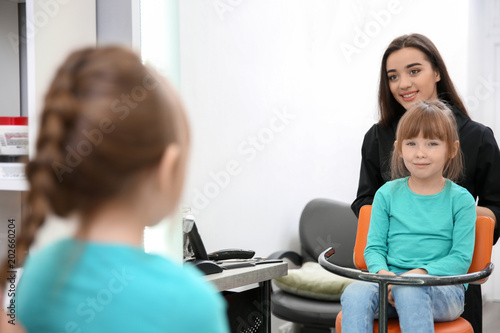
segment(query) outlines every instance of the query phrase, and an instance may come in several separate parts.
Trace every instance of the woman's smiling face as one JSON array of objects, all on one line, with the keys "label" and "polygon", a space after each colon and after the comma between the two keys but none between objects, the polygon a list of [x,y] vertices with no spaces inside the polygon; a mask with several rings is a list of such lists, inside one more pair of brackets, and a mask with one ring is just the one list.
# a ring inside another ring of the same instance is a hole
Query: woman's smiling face
[{"label": "woman's smiling face", "polygon": [[386,64],[388,81],[391,92],[395,99],[399,103],[406,109],[416,102],[429,100],[429,99],[438,99],[436,83],[440,81],[440,74],[433,69],[431,64],[427,59],[424,53],[417,49],[412,47],[407,47],[394,52],[388,56]]}]

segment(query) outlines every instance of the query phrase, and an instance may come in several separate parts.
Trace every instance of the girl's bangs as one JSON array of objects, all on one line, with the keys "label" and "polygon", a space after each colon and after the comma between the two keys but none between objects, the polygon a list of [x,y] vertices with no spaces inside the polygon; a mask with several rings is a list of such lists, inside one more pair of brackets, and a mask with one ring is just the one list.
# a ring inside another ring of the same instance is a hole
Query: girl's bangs
[{"label": "girl's bangs", "polygon": [[447,128],[445,124],[445,119],[442,118],[439,112],[434,112],[430,110],[419,110],[419,112],[414,112],[401,123],[400,136],[400,140],[410,139],[417,137],[422,133],[423,138],[428,139],[438,139],[444,141],[446,140]]}]

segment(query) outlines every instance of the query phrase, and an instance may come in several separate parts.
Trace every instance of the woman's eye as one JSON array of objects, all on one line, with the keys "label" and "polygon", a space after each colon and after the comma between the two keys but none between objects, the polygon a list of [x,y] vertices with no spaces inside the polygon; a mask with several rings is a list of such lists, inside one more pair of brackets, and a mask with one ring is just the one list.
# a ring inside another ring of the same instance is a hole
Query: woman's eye
[{"label": "woman's eye", "polygon": [[415,144],[416,143],[410,141],[405,144],[408,146],[414,146]]},{"label": "woman's eye", "polygon": [[414,75],[419,73],[421,71],[417,69],[414,69],[410,71],[410,74]]},{"label": "woman's eye", "polygon": [[389,81],[391,81],[395,80],[399,77],[397,75],[391,75],[388,77]]},{"label": "woman's eye", "polygon": [[439,145],[438,142],[430,142],[429,145],[432,146],[438,146]]}]

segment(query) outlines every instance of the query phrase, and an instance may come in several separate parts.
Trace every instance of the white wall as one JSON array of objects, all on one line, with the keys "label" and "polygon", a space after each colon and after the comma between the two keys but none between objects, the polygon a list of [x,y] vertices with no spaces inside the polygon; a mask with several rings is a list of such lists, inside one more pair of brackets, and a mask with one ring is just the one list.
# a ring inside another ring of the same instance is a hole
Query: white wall
[{"label": "white wall", "polygon": [[[470,1],[470,11],[469,52],[470,60],[468,64],[469,68],[468,93],[466,101],[473,118],[492,128],[495,133],[498,142],[500,130],[500,117],[497,115],[500,105],[500,0],[486,0],[484,1]],[[488,281],[482,287],[484,299],[500,301],[500,261],[500,247],[498,243],[493,249],[493,261],[497,267]]]},{"label": "white wall", "polygon": [[[83,47],[96,46],[95,1],[74,0],[70,2],[60,4],[56,3],[49,4],[38,0],[27,1],[26,7],[28,74],[28,106],[31,118],[38,123],[38,114],[41,110],[44,97],[57,68],[72,51]],[[38,138],[38,128],[30,125],[29,132],[30,138]],[[34,143],[30,148],[30,157],[34,154]]]},{"label": "white wall", "polygon": [[96,0],[96,12],[95,10],[97,25],[97,45],[102,46],[110,44],[115,45],[123,45],[138,51],[141,49],[140,30],[140,0]]},{"label": "white wall", "polygon": [[451,76],[461,92],[465,94],[467,70],[468,1],[427,1],[411,2],[401,1],[257,0],[248,1],[238,0],[205,1],[181,0],[180,13],[181,47],[181,91],[189,111],[193,132],[193,147],[189,178],[184,201],[197,210],[198,225],[208,251],[229,247],[253,249],[262,256],[281,249],[297,249],[298,219],[305,204],[314,197],[326,197],[350,203],[355,198],[360,162],[360,149],[364,133],[377,119],[377,90],[381,55],[392,39],[404,33],[419,32],[428,36],[435,42],[446,62]]},{"label": "white wall", "polygon": [[15,42],[15,36],[18,36],[18,24],[17,20],[18,12],[18,4],[10,2],[4,0],[0,0],[0,71],[1,75],[0,84],[0,90],[2,93],[2,99],[0,112],[0,116],[20,116],[20,95],[19,86],[20,82],[19,65],[19,49]]},{"label": "white wall", "polygon": [[[180,56],[179,9],[179,0],[141,0],[140,13],[142,18],[140,26],[141,40],[141,53],[143,62],[149,65],[155,66],[158,71],[172,82],[177,89],[180,87]],[[146,227],[144,233],[144,247],[146,252],[156,253],[166,255],[181,263],[183,259],[183,246],[182,215],[180,211],[165,219],[153,227]]]},{"label": "white wall", "polygon": [[[38,124],[38,117],[41,110],[44,97],[57,68],[70,53],[79,48],[96,45],[96,21],[95,16],[96,10],[95,1],[83,0],[75,0],[63,3],[53,2],[49,4],[45,1],[35,0],[28,0],[26,4],[26,12],[27,30],[25,39],[21,38],[21,42],[27,44],[27,85],[28,103],[30,122]],[[64,236],[72,229],[74,225],[67,225],[56,218],[48,218],[33,247],[41,246],[57,238]],[[30,126],[29,131],[30,138],[37,138],[38,126]],[[34,153],[35,144],[30,144],[30,156]],[[2,211],[4,203],[0,201],[0,211]],[[12,192],[13,196],[18,194]]]}]

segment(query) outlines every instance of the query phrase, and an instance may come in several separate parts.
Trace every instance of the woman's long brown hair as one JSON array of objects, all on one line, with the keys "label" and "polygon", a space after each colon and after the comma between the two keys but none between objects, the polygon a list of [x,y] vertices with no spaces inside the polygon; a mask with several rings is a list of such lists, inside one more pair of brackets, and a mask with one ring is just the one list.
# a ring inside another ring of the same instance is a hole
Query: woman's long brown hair
[{"label": "woman's long brown hair", "polygon": [[380,117],[379,123],[384,127],[388,127],[399,119],[405,111],[403,107],[397,102],[390,91],[387,73],[387,59],[393,52],[410,47],[415,48],[423,52],[432,66],[433,70],[439,73],[441,79],[437,84],[437,90],[438,98],[456,107],[468,117],[469,116],[465,107],[456,90],[447,70],[445,63],[438,50],[431,40],[425,36],[420,34],[411,34],[396,37],[389,45],[383,55],[381,63],[380,77],[378,98]]}]

